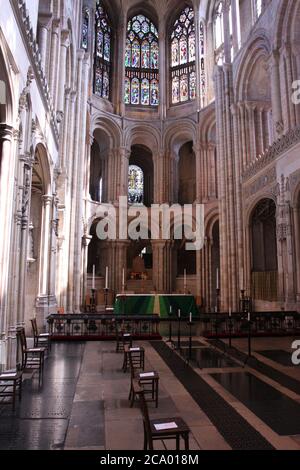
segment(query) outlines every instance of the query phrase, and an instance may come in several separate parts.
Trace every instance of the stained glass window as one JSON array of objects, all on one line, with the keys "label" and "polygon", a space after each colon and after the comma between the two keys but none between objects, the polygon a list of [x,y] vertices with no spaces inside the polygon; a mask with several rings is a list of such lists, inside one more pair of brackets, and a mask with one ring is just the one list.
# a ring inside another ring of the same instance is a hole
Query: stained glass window
[{"label": "stained glass window", "polygon": [[104,8],[102,0],[98,0],[96,5],[95,22],[95,47],[94,70],[94,93],[99,96],[106,99],[110,99],[111,62],[112,52],[111,53],[112,41],[112,31],[109,18]]},{"label": "stained glass window", "polygon": [[158,31],[154,24],[149,19],[143,15],[136,15],[128,22],[126,48],[125,51],[125,66],[126,70],[125,87],[125,95],[124,100],[126,104],[148,106],[158,106],[159,102],[159,56]]},{"label": "stained glass window", "polygon": [[141,168],[135,165],[130,165],[128,173],[128,200],[129,204],[142,204],[144,197],[144,176],[143,172]]},{"label": "stained glass window", "polygon": [[83,14],[82,33],[82,48],[86,50],[87,52],[89,44],[88,38],[89,32],[89,25],[90,13],[88,8],[84,8]]},{"label": "stained glass window", "polygon": [[202,107],[204,107],[206,103],[206,78],[205,57],[205,27],[203,22],[201,22],[200,25],[200,39],[199,43],[200,47],[200,91],[201,103]]},{"label": "stained glass window", "polygon": [[197,94],[196,75],[196,39],[195,34],[194,11],[192,7],[186,7],[180,14],[173,27],[170,40],[171,46],[171,87],[172,91],[171,96],[172,104],[177,104],[181,102],[186,102],[195,99]]}]

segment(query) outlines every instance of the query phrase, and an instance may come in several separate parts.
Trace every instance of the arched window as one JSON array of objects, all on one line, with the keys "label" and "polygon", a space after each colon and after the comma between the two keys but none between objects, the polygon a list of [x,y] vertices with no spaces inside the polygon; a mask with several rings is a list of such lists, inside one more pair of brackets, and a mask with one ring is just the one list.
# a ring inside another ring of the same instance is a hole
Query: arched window
[{"label": "arched window", "polygon": [[261,15],[263,10],[264,3],[263,0],[253,0],[254,19],[255,22]]},{"label": "arched window", "polygon": [[85,7],[83,11],[82,30],[82,48],[86,50],[87,51],[89,46],[89,42],[88,38],[89,34],[89,25],[90,15],[89,8],[87,7]]},{"label": "arched window", "polygon": [[126,76],[125,79],[125,96],[124,98],[125,104],[131,105],[154,106],[158,106],[159,102],[159,80],[158,76],[159,70],[159,54],[158,31],[154,24],[147,18],[143,15],[136,15],[128,23],[125,57]]},{"label": "arched window", "polygon": [[197,86],[196,81],[196,46],[195,35],[194,12],[193,7],[186,7],[181,13],[179,17],[175,22],[172,30],[170,39],[171,47],[170,55],[171,59],[171,100],[172,104],[176,104],[194,100],[196,97],[196,90]]},{"label": "arched window", "polygon": [[[225,45],[224,22],[224,11],[225,7],[224,0],[220,0],[216,2],[213,19],[214,23],[214,41],[215,57],[215,61],[217,65],[222,65],[225,61]],[[228,5],[229,11],[228,13],[229,23],[228,27],[230,36],[228,40],[231,46],[231,60],[233,60],[233,45],[232,47],[233,39],[232,34],[233,30],[232,19],[232,11],[231,4]]]},{"label": "arched window", "polygon": [[94,93],[102,98],[109,99],[110,95],[111,65],[111,60],[112,54],[111,50],[112,42],[112,31],[109,18],[104,8],[102,0],[98,0],[96,6],[96,11],[95,18],[96,16],[95,31],[95,53],[94,76]]},{"label": "arched window", "polygon": [[200,25],[200,42],[199,40],[200,48],[200,89],[201,103],[202,107],[204,107],[206,102],[206,74],[205,53],[205,27],[203,22],[201,22]]},{"label": "arched window", "polygon": [[142,170],[139,166],[135,165],[130,165],[128,173],[128,200],[129,204],[142,204],[144,197],[144,174]]}]

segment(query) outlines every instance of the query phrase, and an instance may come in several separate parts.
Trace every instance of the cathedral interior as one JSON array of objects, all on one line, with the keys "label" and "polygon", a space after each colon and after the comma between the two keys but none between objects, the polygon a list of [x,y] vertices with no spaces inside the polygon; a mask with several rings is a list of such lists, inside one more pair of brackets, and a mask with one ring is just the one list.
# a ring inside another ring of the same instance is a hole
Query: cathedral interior
[{"label": "cathedral interior", "polygon": [[[293,0],[1,0],[0,15],[0,450],[130,450],[155,449],[167,451],[183,446],[187,450],[300,450],[300,2]],[[201,212],[201,249],[187,250],[188,234],[195,233],[196,217],[177,219],[187,209]],[[168,236],[164,237],[161,230],[164,213],[169,211]],[[153,209],[161,208],[156,225],[153,221]],[[135,228],[139,236],[129,237],[128,227]],[[107,213],[113,214],[115,229],[111,228]],[[102,226],[107,237],[98,236]],[[124,221],[123,202],[127,209]]]}]

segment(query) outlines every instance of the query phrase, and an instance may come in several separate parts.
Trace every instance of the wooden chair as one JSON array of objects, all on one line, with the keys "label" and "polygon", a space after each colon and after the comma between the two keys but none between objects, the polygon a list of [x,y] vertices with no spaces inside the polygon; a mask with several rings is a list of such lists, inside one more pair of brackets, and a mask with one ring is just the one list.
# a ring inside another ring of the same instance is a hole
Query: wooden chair
[{"label": "wooden chair", "polygon": [[20,342],[22,355],[22,367],[21,365],[22,370],[27,369],[31,369],[38,370],[39,374],[39,383],[41,382],[41,378],[43,373],[44,367],[45,348],[41,347],[35,348],[27,348],[27,342],[24,328],[20,328],[17,332],[18,338]]},{"label": "wooden chair", "polygon": [[21,401],[22,391],[22,376],[23,372],[16,370],[14,371],[7,371],[0,374],[0,395],[1,401],[1,405],[8,404],[12,404],[13,412],[15,409],[15,404],[17,396]]},{"label": "wooden chair", "polygon": [[135,394],[139,396],[140,405],[143,419],[144,431],[144,450],[153,450],[153,442],[157,440],[163,441],[166,440],[176,440],[176,450],[180,451],[180,438],[182,438],[184,442],[185,450],[189,451],[189,436],[190,430],[182,418],[176,417],[159,419],[155,418],[150,420],[149,416],[147,403],[145,399],[144,392],[140,386],[134,385],[136,387]]},{"label": "wooden chair", "polygon": [[36,318],[34,318],[30,320],[31,323],[34,340],[34,348],[43,347],[48,350],[51,350],[51,335],[48,333],[38,333],[37,323]]},{"label": "wooden chair", "polygon": [[142,387],[144,394],[147,398],[147,402],[155,402],[156,408],[158,407],[158,395],[159,375],[156,371],[144,372],[139,371],[139,367],[134,364],[131,351],[129,354],[129,360],[131,376],[129,397],[130,405],[132,409],[136,396],[135,390],[137,389],[137,384]]},{"label": "wooden chair", "polygon": [[116,352],[124,352],[124,351],[125,346],[128,346],[132,347],[132,336],[130,333],[126,333],[121,330],[119,330],[117,323],[115,327],[116,343]]},{"label": "wooden chair", "polygon": [[125,346],[124,347],[124,354],[123,369],[124,373],[127,372],[129,360],[129,353],[131,353],[132,360],[134,367],[139,369],[144,370],[145,358],[145,352],[144,348],[140,347],[131,347],[127,345]]}]

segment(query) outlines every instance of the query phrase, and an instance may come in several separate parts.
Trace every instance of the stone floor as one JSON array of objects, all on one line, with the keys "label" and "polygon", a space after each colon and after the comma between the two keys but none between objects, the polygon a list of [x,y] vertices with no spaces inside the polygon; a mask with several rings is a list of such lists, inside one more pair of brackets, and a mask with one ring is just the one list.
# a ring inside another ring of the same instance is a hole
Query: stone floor
[{"label": "stone floor", "polygon": [[[115,353],[115,344],[111,342],[90,342],[86,343],[55,343],[46,362],[43,384],[40,388],[35,377],[24,382],[24,396],[15,413],[8,406],[0,408],[0,449],[141,450],[143,445],[143,429],[141,415],[137,402],[131,409],[128,400],[130,376],[122,371],[123,355]],[[197,393],[197,376],[206,386],[205,392],[207,396],[198,400],[194,399],[197,394],[189,392],[182,373],[180,378],[151,344],[147,342],[140,343],[146,350],[146,370],[155,370],[160,374],[159,407],[149,404],[150,417],[168,417],[181,416],[191,428],[191,450],[229,450],[234,447],[234,440],[224,430],[222,419],[227,420],[229,414],[222,416],[222,403],[226,402],[231,413],[240,416],[251,429],[258,431],[259,435],[276,449],[300,449],[300,435],[280,435],[256,414],[228,383],[229,374],[246,378],[248,373],[269,386],[268,391],[280,399],[288,398],[293,405],[300,403],[300,395],[249,367],[245,367],[219,354],[202,338],[198,338],[193,345],[194,360],[191,364],[193,373],[192,391]],[[266,364],[300,382],[300,368],[287,366],[275,362],[259,352],[272,350],[289,352],[292,338],[261,339],[253,340],[254,355]],[[220,412],[217,420],[213,419],[213,414],[204,412],[205,406],[201,407],[201,399],[207,404],[209,395],[216,396],[216,406]],[[156,442],[156,449],[173,449],[171,441],[164,443]],[[235,346],[242,350],[247,351],[247,341],[235,339]],[[243,393],[249,396],[249,389],[254,386],[243,380]],[[168,345],[170,357],[176,359],[177,352]],[[179,357],[174,363],[184,362]],[[222,373],[226,379],[222,382]],[[266,401],[261,406],[266,407]]]}]

